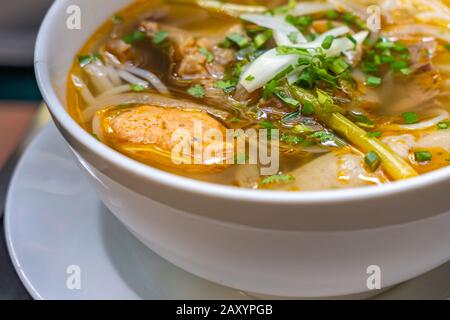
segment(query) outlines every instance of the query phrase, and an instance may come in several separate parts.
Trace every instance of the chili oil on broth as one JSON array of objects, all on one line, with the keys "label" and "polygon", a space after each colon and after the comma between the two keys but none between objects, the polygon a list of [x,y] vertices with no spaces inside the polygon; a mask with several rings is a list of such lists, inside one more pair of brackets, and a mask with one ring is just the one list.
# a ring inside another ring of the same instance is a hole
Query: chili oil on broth
[{"label": "chili oil on broth", "polygon": [[[120,38],[136,29],[140,21],[151,16],[165,15],[164,20],[165,24],[181,28],[196,35],[211,36],[223,33],[241,20],[194,6],[179,4],[169,4],[165,1],[137,1],[127,8],[117,13],[121,18],[123,22],[117,25],[112,21],[105,22],[79,52],[78,56],[89,55],[100,50],[106,41],[112,37]],[[289,190],[297,191],[303,189],[301,184],[293,184],[289,183],[278,185],[277,183],[264,185],[259,184],[262,178],[255,171],[255,166],[249,165],[232,165],[219,172],[208,172],[203,174],[196,172],[191,172],[162,164],[157,161],[146,160],[138,156],[134,156],[128,155],[139,161],[176,174],[204,181],[250,188],[263,188]],[[149,70],[156,74],[168,87],[174,99],[193,100],[186,92],[186,87],[179,83],[175,85],[172,80],[172,75],[169,71],[171,62],[166,54],[151,47],[147,41],[137,44],[135,49],[139,58],[134,63],[141,68]],[[402,123],[398,113],[391,116],[390,112],[385,112],[393,101],[382,101],[385,107],[367,111],[371,118],[375,120],[375,125],[372,131],[379,130],[383,137],[393,135],[409,134],[418,139],[422,136],[437,131],[435,127],[419,131],[405,131],[384,129],[383,124]],[[306,164],[320,157],[322,153],[308,153],[289,146],[284,146],[280,159],[280,173],[292,172]],[[87,107],[69,76],[67,94],[68,110],[72,117],[89,132],[93,130],[91,122],[83,120],[82,113]],[[435,161],[416,162],[412,152],[409,157],[409,163],[417,172],[421,174],[447,166],[450,156],[445,148],[434,147],[429,149]],[[261,128],[259,120],[264,120],[265,114],[247,117],[247,113],[240,109],[237,114],[240,122],[228,121],[216,117],[226,128]],[[448,96],[441,95],[420,108],[413,109],[422,119],[432,118],[429,109],[439,107],[449,111],[450,102]],[[368,184],[373,185],[390,182],[390,178],[380,169],[378,174],[361,174],[360,178]],[[449,52],[441,49],[433,57],[433,63],[448,68]],[[89,85],[89,79],[84,73],[79,63],[75,62],[72,67],[70,74],[76,75],[82,79]],[[334,152],[338,155],[348,152],[361,156],[365,154],[350,145]],[[448,93],[450,82],[448,73],[441,72],[442,91]],[[284,1],[244,1],[250,4],[264,4],[274,8]],[[349,180],[347,171],[339,169],[336,179],[342,182],[345,188],[345,181]],[[122,151],[113,144],[108,144],[113,148]],[[206,104],[202,101],[193,101],[199,104]],[[243,4],[242,0],[236,3]],[[254,108],[250,106],[252,113]],[[215,108],[214,104],[209,106]]]}]

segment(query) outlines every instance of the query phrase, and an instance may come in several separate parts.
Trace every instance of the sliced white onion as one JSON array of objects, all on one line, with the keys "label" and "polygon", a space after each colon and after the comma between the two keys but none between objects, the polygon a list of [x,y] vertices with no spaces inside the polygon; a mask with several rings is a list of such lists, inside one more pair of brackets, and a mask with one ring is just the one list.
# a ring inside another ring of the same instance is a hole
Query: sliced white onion
[{"label": "sliced white onion", "polygon": [[[285,20],[285,16],[272,16],[256,14],[244,14],[239,17],[244,20],[255,24],[259,26],[273,30],[278,35],[274,35],[277,45],[286,45],[286,39],[289,39],[288,36],[295,33],[298,43],[302,43],[307,42],[303,34],[296,28]],[[287,44],[293,44],[290,40]],[[279,39],[280,43],[278,43],[277,38]]]},{"label": "sliced white onion", "polygon": [[318,2],[306,2],[298,4],[297,5],[292,11],[292,14],[296,16],[308,15],[327,11],[335,9],[335,7],[332,3]]},{"label": "sliced white onion", "polygon": [[[353,42],[347,38],[339,38],[334,40],[330,48],[325,51],[327,56],[331,57],[339,55],[348,51],[353,51],[355,46]],[[322,41],[315,41],[305,44],[299,44],[294,46],[294,47],[306,49],[315,49],[321,47]],[[354,34],[353,37],[356,41],[356,46],[361,45],[367,37],[369,33],[368,31],[361,31],[361,32]]]},{"label": "sliced white onion", "polygon": [[[295,64],[298,59],[298,55],[278,55],[276,48],[273,48],[265,53],[252,62],[248,68],[242,75],[239,83],[249,92],[252,92],[264,86],[269,81],[274,78],[277,74],[281,72],[291,65]],[[253,80],[246,80],[250,75]]]},{"label": "sliced white onion", "polygon": [[417,130],[421,130],[433,127],[440,123],[441,122],[448,119],[450,114],[446,111],[442,109],[439,109],[435,111],[438,115],[438,116],[432,119],[415,124],[401,125],[389,125],[383,126],[384,129],[393,130],[406,130],[410,131]]},{"label": "sliced white onion", "polygon": [[382,33],[386,36],[394,36],[401,37],[415,35],[419,35],[430,36],[448,43],[450,42],[450,33],[449,29],[436,26],[427,25],[423,24],[407,24],[403,25],[398,25]]},{"label": "sliced white onion", "polygon": [[126,67],[127,71],[135,75],[143,78],[150,82],[160,93],[165,94],[169,94],[169,90],[164,84],[156,75],[149,71],[133,66],[130,65]]},{"label": "sliced white onion", "polygon": [[277,31],[273,31],[273,37],[278,47],[279,46],[291,46],[295,44],[290,40],[288,35],[284,33]]},{"label": "sliced white onion", "polygon": [[313,41],[322,43],[324,39],[328,36],[332,36],[337,37],[344,35],[350,32],[350,31],[349,27],[345,26],[339,26],[341,27],[337,27],[326,32],[317,37],[317,38]]}]

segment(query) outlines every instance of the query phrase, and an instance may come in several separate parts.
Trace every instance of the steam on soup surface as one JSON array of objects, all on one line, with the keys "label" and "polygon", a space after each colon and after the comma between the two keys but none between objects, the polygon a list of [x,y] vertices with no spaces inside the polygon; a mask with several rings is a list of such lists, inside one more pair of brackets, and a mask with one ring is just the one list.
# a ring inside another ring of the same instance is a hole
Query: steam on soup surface
[{"label": "steam on soup surface", "polygon": [[[169,1],[138,1],[112,17],[91,38],[76,58],[68,80],[68,104],[71,115],[97,139],[129,157],[170,172],[206,181],[249,188],[288,190],[336,189],[379,184],[409,178],[450,165],[449,93],[450,81],[450,11],[446,0],[377,1],[382,13],[380,21],[375,15],[367,20],[367,8],[373,1],[335,1],[331,2],[261,1],[218,2],[214,1],[173,0]],[[276,171],[269,174],[262,169],[268,163],[254,162],[249,152],[257,140],[261,149],[261,140],[253,139],[252,132],[267,134],[265,147],[280,151]],[[174,156],[174,148],[178,148],[177,131],[191,136],[187,150],[195,152]],[[197,162],[195,148],[214,151],[206,162]],[[201,133],[214,132],[225,137],[230,129],[240,129],[229,139],[207,138]],[[238,147],[238,139],[243,142],[246,150]],[[198,123],[202,131],[198,137]]]}]

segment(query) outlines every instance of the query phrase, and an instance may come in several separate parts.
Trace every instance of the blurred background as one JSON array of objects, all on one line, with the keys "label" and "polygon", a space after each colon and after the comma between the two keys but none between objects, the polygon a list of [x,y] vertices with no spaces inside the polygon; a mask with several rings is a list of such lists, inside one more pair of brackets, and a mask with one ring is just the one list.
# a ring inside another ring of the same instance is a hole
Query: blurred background
[{"label": "blurred background", "polygon": [[26,299],[30,298],[17,276],[11,264],[7,253],[3,231],[2,216],[7,187],[16,163],[28,139],[48,118],[46,111],[41,103],[42,99],[35,80],[33,66],[33,55],[35,40],[42,20],[53,0],[18,0],[6,1],[2,0],[0,11],[0,158],[0,300],[7,299]]},{"label": "blurred background", "polygon": [[35,39],[41,22],[53,0],[15,0],[11,1],[2,1],[0,12],[0,127],[0,168],[3,168],[5,164],[30,126],[41,101],[41,97],[35,81],[33,66],[33,55]]}]

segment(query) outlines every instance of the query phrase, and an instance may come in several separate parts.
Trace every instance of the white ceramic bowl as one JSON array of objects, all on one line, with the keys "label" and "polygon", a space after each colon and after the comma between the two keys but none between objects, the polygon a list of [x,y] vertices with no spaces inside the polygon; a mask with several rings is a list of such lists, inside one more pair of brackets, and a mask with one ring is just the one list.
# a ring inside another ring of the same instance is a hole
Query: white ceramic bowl
[{"label": "white ceramic bowl", "polygon": [[[412,278],[448,260],[450,256],[450,167],[414,179],[377,187],[347,190],[293,193],[246,190],[200,182],[169,174],[134,161],[99,143],[81,128],[65,111],[65,89],[67,73],[77,51],[99,25],[116,11],[126,5],[131,0],[57,0],[46,17],[41,29],[36,48],[35,65],[39,85],[57,126],[71,147],[80,165],[108,208],[141,240],[153,250],[171,262],[201,277],[238,289],[269,295],[305,297],[334,296],[366,292],[367,266],[378,265],[381,269],[382,286],[386,287]],[[82,9],[82,29],[73,31],[66,29],[66,7],[76,4]]]}]

